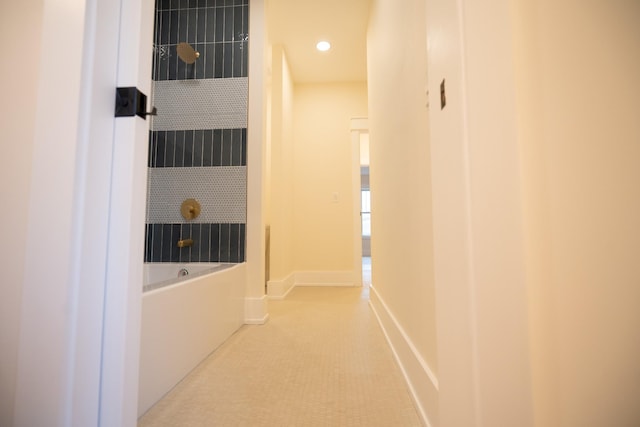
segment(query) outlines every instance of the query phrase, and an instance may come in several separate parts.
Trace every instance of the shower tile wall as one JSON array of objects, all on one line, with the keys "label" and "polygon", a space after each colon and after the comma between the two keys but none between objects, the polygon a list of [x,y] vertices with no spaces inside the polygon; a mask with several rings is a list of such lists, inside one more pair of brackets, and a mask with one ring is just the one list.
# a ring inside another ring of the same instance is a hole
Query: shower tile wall
[{"label": "shower tile wall", "polygon": [[[158,108],[158,115],[153,118],[149,141],[148,201],[147,205],[145,262],[243,262],[245,258],[246,230],[246,126],[247,120],[248,0],[156,0],[153,81],[153,105]],[[181,201],[192,197],[200,202],[202,210],[199,217],[191,221],[181,218],[180,209]],[[175,47],[182,42],[190,43],[201,55],[194,64],[187,64],[178,58]],[[193,247],[177,248],[178,239],[194,239]]]}]

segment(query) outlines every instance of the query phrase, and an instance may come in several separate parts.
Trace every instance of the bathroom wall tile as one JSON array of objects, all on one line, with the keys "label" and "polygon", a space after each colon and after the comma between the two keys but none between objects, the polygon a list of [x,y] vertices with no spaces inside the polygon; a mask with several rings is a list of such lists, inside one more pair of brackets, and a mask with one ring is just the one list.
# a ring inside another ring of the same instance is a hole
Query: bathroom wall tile
[{"label": "bathroom wall tile", "polygon": [[170,20],[169,18],[169,26],[166,30],[169,36],[169,44],[177,44],[179,39],[178,29],[179,27],[179,9],[173,9],[169,11]]},{"label": "bathroom wall tile", "polygon": [[230,77],[243,77],[242,75],[243,65],[243,61],[242,42],[236,42],[232,43],[233,50],[232,54],[233,62],[232,69],[232,73]]},{"label": "bathroom wall tile", "polygon": [[[166,59],[167,65],[167,80],[176,80],[178,75],[178,61],[175,55],[169,54]],[[174,46],[173,49],[169,49],[174,51],[175,47]]]},{"label": "bathroom wall tile", "polygon": [[160,10],[162,10],[169,9],[171,4],[171,0],[158,0],[156,3],[156,7]]},{"label": "bathroom wall tile", "polygon": [[[154,43],[158,46],[164,46],[166,57],[155,56],[153,78],[157,81],[166,80],[184,80],[196,78],[224,78],[246,76],[245,70],[247,59],[246,53],[248,33],[248,6],[245,2],[233,1],[225,6],[203,7],[205,2],[191,0],[190,8],[176,8],[174,4],[168,9],[163,9],[157,12],[155,18],[155,34]],[[193,47],[201,53],[201,57],[191,69],[179,62],[175,49],[177,44],[185,41],[193,45],[198,44],[203,46]],[[217,47],[223,50],[206,60],[207,53],[215,52]],[[241,45],[223,46],[223,43],[239,42]],[[207,64],[198,64],[208,60]],[[226,52],[232,48],[233,53]]]},{"label": "bathroom wall tile", "polygon": [[[245,257],[246,221],[246,128],[248,0],[156,0],[155,27],[152,77],[155,82],[200,79],[198,87],[186,85],[170,87],[154,85],[154,103],[161,114],[153,119],[149,140],[149,202],[145,232],[145,262],[217,262],[222,261],[243,262]],[[179,213],[179,204],[187,195],[201,200],[205,212],[194,222],[186,223]],[[201,54],[194,64],[189,65],[178,59],[176,43],[187,41]],[[191,247],[177,248],[177,241],[182,238],[191,238],[195,241]],[[223,85],[207,82],[213,79],[227,80]]]},{"label": "bathroom wall tile", "polygon": [[246,127],[247,119],[247,106],[248,80],[245,76],[241,78],[209,79],[199,80],[197,85],[181,81],[153,81],[154,104],[157,108],[159,114],[153,118],[152,130],[180,130],[195,129],[238,128]]},{"label": "bathroom wall tile", "polygon": [[[187,80],[188,75],[187,70],[190,66],[183,61],[178,59],[176,59],[176,76],[175,80]],[[172,50],[176,48],[172,47]],[[177,57],[177,52],[176,55]]]},{"label": "bathroom wall tile", "polygon": [[185,130],[184,132],[185,136],[184,157],[183,163],[183,167],[194,167],[193,160],[193,154],[195,141],[194,134],[194,130]]},{"label": "bathroom wall tile", "polygon": [[227,8],[220,9],[224,11],[224,41],[233,41],[234,35],[234,8],[230,7],[225,7]]},{"label": "bathroom wall tile", "polygon": [[165,138],[164,161],[164,167],[173,167],[175,160],[175,137],[176,131],[167,131],[165,134]]},{"label": "bathroom wall tile", "polygon": [[229,78],[233,77],[233,43],[229,42],[222,43],[223,49],[223,71],[222,78]]},{"label": "bathroom wall tile", "polygon": [[207,224],[203,223],[204,224],[200,224],[201,228],[200,233],[200,238],[201,242],[199,247],[200,255],[200,262],[211,262],[211,252],[210,248],[211,242],[211,224]]},{"label": "bathroom wall tile", "polygon": [[151,259],[152,247],[150,243],[152,226],[151,224],[145,224],[145,245],[144,258],[144,262],[151,262]]},{"label": "bathroom wall tile", "polygon": [[160,262],[170,262],[171,258],[171,249],[170,245],[171,239],[171,224],[161,224],[162,230],[160,234],[161,239],[161,247],[159,252],[160,256]]},{"label": "bathroom wall tile", "polygon": [[[187,33],[186,42],[192,44],[197,41],[198,23],[198,10],[194,8],[190,8],[188,11],[187,24]],[[194,7],[197,7],[197,1],[196,4]]]},{"label": "bathroom wall tile", "polygon": [[151,248],[151,258],[153,262],[160,262],[162,258],[162,240],[163,224],[152,224],[150,236],[149,236]]},{"label": "bathroom wall tile", "polygon": [[191,224],[178,224],[179,228],[179,235],[176,240],[176,244],[175,251],[178,258],[178,262],[190,262],[192,255],[192,246],[185,247],[181,248],[177,247],[177,241],[189,238],[191,238],[192,233],[191,230]]},{"label": "bathroom wall tile", "polygon": [[220,235],[219,262],[230,262],[230,224],[220,224]]},{"label": "bathroom wall tile", "polygon": [[220,262],[220,224],[216,223],[210,224],[210,234],[209,257],[210,262]]},{"label": "bathroom wall tile", "polygon": [[213,141],[212,166],[222,166],[222,147],[223,129],[213,129]]},{"label": "bathroom wall tile", "polygon": [[164,44],[156,45],[154,49],[155,64],[155,68],[156,72],[154,76],[154,80],[167,80],[169,77],[169,66],[168,49],[168,45]]},{"label": "bathroom wall tile", "polygon": [[233,157],[233,129],[224,129],[222,132],[222,166],[231,166]]},{"label": "bathroom wall tile", "polygon": [[231,132],[231,159],[230,166],[241,166],[241,159],[242,155],[241,150],[242,145],[241,142],[241,129],[232,129]]},{"label": "bathroom wall tile", "polygon": [[214,37],[213,41],[221,42],[224,41],[224,37],[225,33],[224,34],[225,16],[225,8],[217,8],[216,11],[214,31]]},{"label": "bathroom wall tile", "polygon": [[192,32],[194,32],[195,40],[193,40],[197,43],[206,43],[207,27],[207,19],[208,9],[204,8],[200,8],[195,11],[196,15],[196,30]]},{"label": "bathroom wall tile", "polygon": [[241,151],[242,155],[241,162],[242,167],[247,165],[247,129],[242,127],[241,132],[241,145],[242,143]]},{"label": "bathroom wall tile", "polygon": [[202,244],[201,229],[201,224],[191,224],[191,231],[190,236],[194,241],[194,246],[191,252],[191,257],[190,262],[201,262],[200,256]]},{"label": "bathroom wall tile", "polygon": [[207,55],[206,49],[207,45],[203,43],[196,43],[193,48],[200,53],[200,58],[195,62],[193,66],[195,70],[194,73],[194,79],[201,79],[206,78],[205,72],[206,62],[206,53]]},{"label": "bathroom wall tile", "polygon": [[153,168],[172,167],[198,167],[221,166],[246,166],[246,127],[237,129],[222,129],[171,131],[151,131],[149,138],[149,159],[148,166]]},{"label": "bathroom wall tile", "polygon": [[171,262],[180,262],[180,248],[177,247],[177,243],[181,238],[181,224],[171,224],[171,240],[169,241],[169,245],[171,249]]},{"label": "bathroom wall tile", "polygon": [[204,130],[195,130],[194,133],[193,156],[192,167],[202,167],[203,163],[203,140]]},{"label": "bathroom wall tile", "polygon": [[215,46],[213,43],[205,44],[204,55],[204,78],[209,79],[214,78],[215,68]]},{"label": "bathroom wall tile", "polygon": [[157,136],[156,140],[155,159],[155,167],[164,167],[165,165],[166,138],[166,132],[162,131],[158,131],[160,132],[156,132]]},{"label": "bathroom wall tile", "polygon": [[239,224],[230,224],[229,250],[229,262],[235,263],[239,262],[239,239],[240,229]]},{"label": "bathroom wall tile", "polygon": [[178,27],[177,38],[176,43],[186,42],[188,33],[188,21],[189,9],[182,9],[178,11]]},{"label": "bathroom wall tile", "polygon": [[155,162],[155,145],[156,147],[155,139],[155,135],[157,134],[151,131],[149,132],[148,145],[148,162],[147,166],[149,167],[153,167]]},{"label": "bathroom wall tile", "polygon": [[184,131],[175,131],[175,145],[174,158],[173,167],[183,167],[184,165],[185,140],[185,135]]},{"label": "bathroom wall tile", "polygon": [[179,168],[149,168],[148,185],[147,223],[181,223],[185,222],[180,213],[180,205],[186,198],[194,198],[198,200],[202,207],[201,215],[193,222],[223,222],[244,223],[246,219],[246,166],[229,166],[225,167]]},{"label": "bathroom wall tile", "polygon": [[245,260],[246,242],[246,224],[242,223],[240,224],[239,241],[239,251],[238,262],[244,262]]},{"label": "bathroom wall tile", "polygon": [[240,6],[233,7],[234,13],[234,19],[233,30],[234,32],[233,37],[233,41],[243,41],[245,32],[243,28],[243,23],[244,7]]},{"label": "bathroom wall tile", "polygon": [[199,34],[200,33],[204,35],[204,41],[211,43],[215,42],[217,12],[217,8],[208,8],[203,10],[205,18],[205,26],[200,28]]},{"label": "bathroom wall tile", "polygon": [[168,44],[170,41],[170,32],[171,12],[167,9],[160,12],[156,15],[159,21],[159,25],[157,25],[158,32],[156,40],[158,40],[158,44]]},{"label": "bathroom wall tile", "polygon": [[224,77],[224,43],[218,43],[214,45],[214,63],[213,78],[219,79]]},{"label": "bathroom wall tile", "polygon": [[[146,224],[145,233],[146,250],[145,255],[145,262],[178,262],[182,263],[197,262],[229,262],[236,263],[245,261],[245,253],[246,225],[242,223],[191,223],[189,224]],[[179,248],[176,243],[181,239],[193,239],[193,244],[189,247]]]},{"label": "bathroom wall tile", "polygon": [[203,161],[202,166],[205,167],[213,166],[213,130],[203,130]]}]

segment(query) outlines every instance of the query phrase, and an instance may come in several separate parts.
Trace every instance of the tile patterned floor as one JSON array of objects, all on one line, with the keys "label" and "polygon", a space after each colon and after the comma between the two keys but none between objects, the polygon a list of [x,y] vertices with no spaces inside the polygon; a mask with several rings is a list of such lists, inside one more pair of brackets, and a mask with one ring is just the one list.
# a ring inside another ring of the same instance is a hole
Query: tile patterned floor
[{"label": "tile patterned floor", "polygon": [[139,420],[139,426],[346,426],[421,426],[420,421],[404,381],[366,298],[365,288],[302,287],[294,289],[285,300],[269,302],[270,320],[266,325],[243,327]]}]

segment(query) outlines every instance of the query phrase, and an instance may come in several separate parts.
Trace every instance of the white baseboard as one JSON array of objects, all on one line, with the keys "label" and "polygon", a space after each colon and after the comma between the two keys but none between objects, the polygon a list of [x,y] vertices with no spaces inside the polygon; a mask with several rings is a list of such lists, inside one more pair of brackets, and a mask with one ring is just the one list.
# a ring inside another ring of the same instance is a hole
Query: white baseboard
[{"label": "white baseboard", "polygon": [[353,271],[299,271],[295,272],[295,286],[354,286],[355,281]]},{"label": "white baseboard", "polygon": [[427,427],[434,426],[433,421],[437,424],[438,416],[438,382],[437,378],[426,362],[419,353],[409,337],[405,332],[374,287],[370,287],[370,304],[404,376],[421,418]]},{"label": "white baseboard", "polygon": [[267,295],[270,300],[280,300],[285,299],[287,295],[291,292],[294,287],[299,286],[325,286],[348,287],[355,286],[356,280],[354,280],[355,274],[351,271],[297,271],[291,273],[283,279],[277,280],[270,280],[267,284]]},{"label": "white baseboard", "polygon": [[262,295],[264,296],[253,298],[249,297],[245,297],[245,315],[244,324],[262,324],[266,323],[269,317],[267,306],[267,295]]},{"label": "white baseboard", "polygon": [[278,300],[284,299],[288,294],[295,286],[295,274],[291,272],[286,278],[279,280],[272,280],[268,281],[267,286],[267,295],[269,299]]}]

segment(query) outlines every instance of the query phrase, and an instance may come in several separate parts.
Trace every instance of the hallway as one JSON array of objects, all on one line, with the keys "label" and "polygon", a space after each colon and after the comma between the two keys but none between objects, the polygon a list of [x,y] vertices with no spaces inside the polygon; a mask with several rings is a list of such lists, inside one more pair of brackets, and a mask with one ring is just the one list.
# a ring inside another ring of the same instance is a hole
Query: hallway
[{"label": "hallway", "polygon": [[271,319],[264,325],[243,327],[138,421],[140,426],[421,426],[420,421],[401,373],[365,296],[365,288],[317,287],[297,287],[283,300],[269,301]]}]

